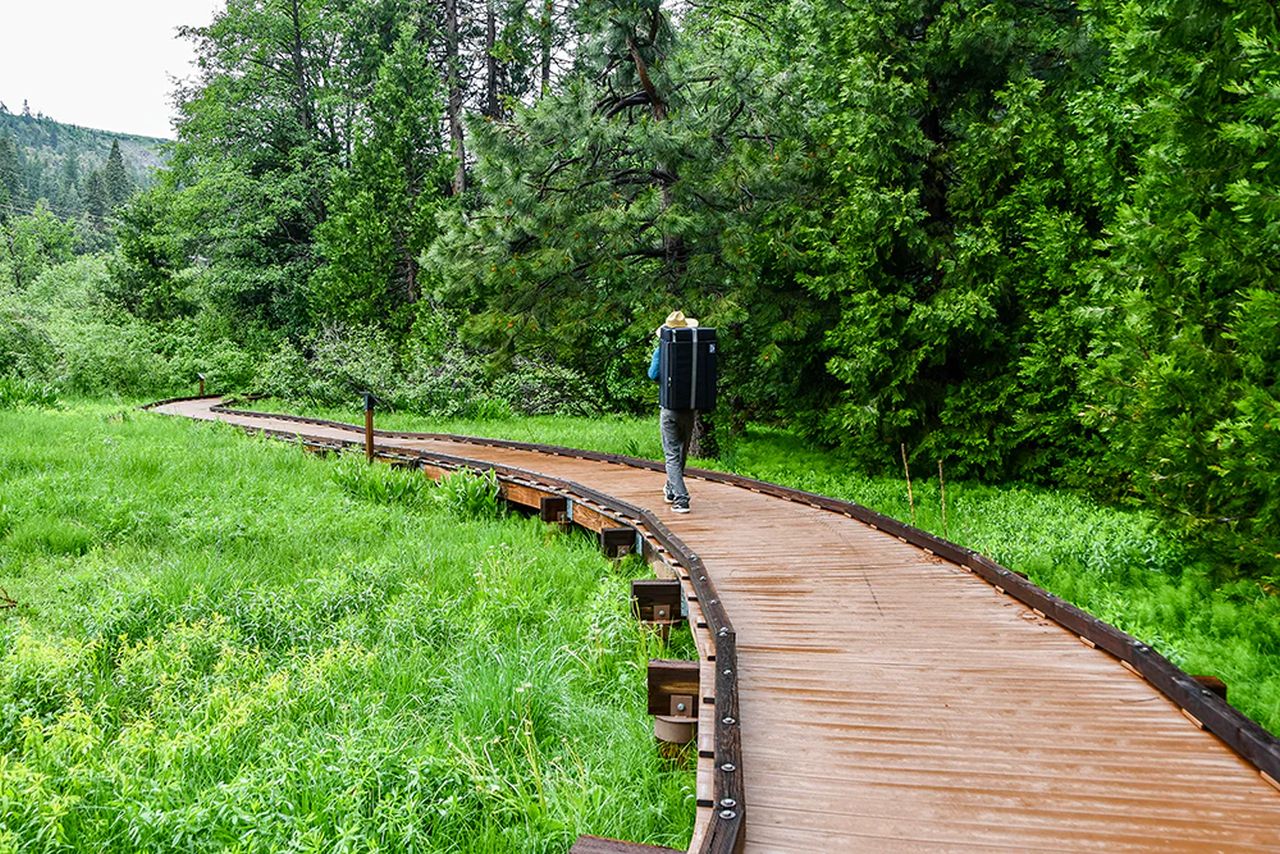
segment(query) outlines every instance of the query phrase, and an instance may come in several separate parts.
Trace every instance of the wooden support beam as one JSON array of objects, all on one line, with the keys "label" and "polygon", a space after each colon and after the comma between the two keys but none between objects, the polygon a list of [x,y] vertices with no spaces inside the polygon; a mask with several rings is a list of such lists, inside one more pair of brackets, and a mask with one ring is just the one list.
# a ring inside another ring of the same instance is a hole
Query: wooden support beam
[{"label": "wooden support beam", "polygon": [[564,523],[568,521],[568,499],[562,496],[545,496],[540,499],[539,510],[541,520],[550,523]]},{"label": "wooden support beam", "polygon": [[1227,687],[1223,681],[1218,677],[1207,675],[1193,675],[1192,678],[1202,686],[1218,696],[1225,701],[1227,700]]},{"label": "wooden support beam", "polygon": [[570,850],[570,854],[678,854],[677,850],[664,847],[633,843],[593,836],[580,836]]},{"label": "wooden support beam", "polygon": [[681,607],[681,583],[675,579],[636,579],[631,582],[632,605],[635,616],[643,622],[665,625],[676,624],[682,620]]},{"label": "wooden support beam", "polygon": [[632,553],[635,547],[636,533],[634,529],[630,528],[614,527],[610,528],[606,527],[599,532],[600,545],[607,557],[614,558],[620,558]]},{"label": "wooden support beam", "polygon": [[[647,678],[648,688],[648,712],[652,715],[677,715],[696,718],[700,691],[699,676],[699,663],[695,661],[653,659],[649,661]],[[682,703],[685,708],[678,708]]]}]

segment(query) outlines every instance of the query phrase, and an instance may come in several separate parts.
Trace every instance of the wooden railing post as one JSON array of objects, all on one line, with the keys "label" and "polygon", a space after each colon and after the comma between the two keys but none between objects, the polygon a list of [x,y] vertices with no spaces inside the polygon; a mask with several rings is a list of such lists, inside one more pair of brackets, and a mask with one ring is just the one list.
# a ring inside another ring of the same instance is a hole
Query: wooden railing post
[{"label": "wooden railing post", "polygon": [[373,418],[374,406],[376,399],[372,392],[363,392],[365,419],[365,449],[367,462],[372,463],[374,458],[374,431]]},{"label": "wooden railing post", "polygon": [[206,376],[202,373],[198,373],[199,395],[201,397],[205,396],[206,390]]}]

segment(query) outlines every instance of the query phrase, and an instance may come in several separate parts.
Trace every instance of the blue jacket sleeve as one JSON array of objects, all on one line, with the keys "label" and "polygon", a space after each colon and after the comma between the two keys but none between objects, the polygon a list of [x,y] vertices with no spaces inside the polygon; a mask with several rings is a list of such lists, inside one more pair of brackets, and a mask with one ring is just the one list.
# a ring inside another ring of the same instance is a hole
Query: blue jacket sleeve
[{"label": "blue jacket sleeve", "polygon": [[660,346],[654,350],[648,371],[648,376],[650,380],[657,381],[659,377],[659,366]]}]

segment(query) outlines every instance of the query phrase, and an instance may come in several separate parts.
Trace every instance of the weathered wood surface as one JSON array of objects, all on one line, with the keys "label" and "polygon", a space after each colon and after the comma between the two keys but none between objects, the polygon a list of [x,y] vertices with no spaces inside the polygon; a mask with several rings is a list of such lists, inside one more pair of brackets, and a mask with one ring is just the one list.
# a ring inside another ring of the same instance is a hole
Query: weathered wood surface
[{"label": "weathered wood surface", "polygon": [[[433,439],[377,438],[379,448],[424,450],[515,466],[578,482],[650,510],[700,556],[734,624],[740,677],[736,726],[728,737],[741,738],[747,803],[746,848],[751,851],[972,850],[1280,850],[1280,796],[1254,768],[1121,662],[953,563],[847,516],[727,484],[691,480],[692,514],[677,516],[662,502],[660,473],[586,459]],[[333,440],[350,440],[351,432],[327,426],[210,411],[216,399],[163,404],[157,411]]]}]

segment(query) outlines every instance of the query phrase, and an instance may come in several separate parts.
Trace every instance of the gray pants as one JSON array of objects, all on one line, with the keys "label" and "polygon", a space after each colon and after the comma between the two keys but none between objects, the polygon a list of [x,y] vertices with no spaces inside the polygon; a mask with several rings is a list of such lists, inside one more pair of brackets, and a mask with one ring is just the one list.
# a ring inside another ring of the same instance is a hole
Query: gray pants
[{"label": "gray pants", "polygon": [[667,476],[667,486],[676,498],[687,498],[688,494],[683,475],[694,426],[696,412],[692,410],[676,410],[660,408],[660,429]]}]

